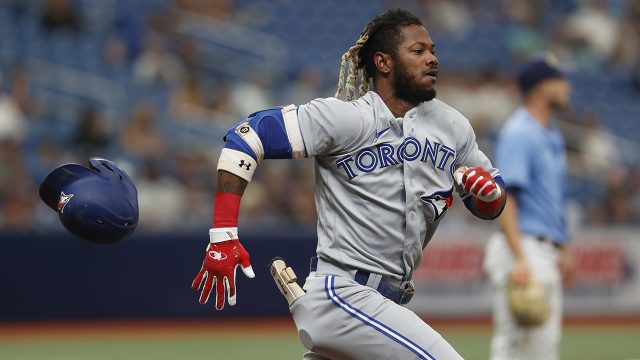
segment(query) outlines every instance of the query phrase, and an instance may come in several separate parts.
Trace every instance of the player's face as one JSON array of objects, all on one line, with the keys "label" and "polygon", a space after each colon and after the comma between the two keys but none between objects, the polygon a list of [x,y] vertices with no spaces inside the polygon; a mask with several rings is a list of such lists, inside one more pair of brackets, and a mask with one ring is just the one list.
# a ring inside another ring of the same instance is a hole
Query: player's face
[{"label": "player's face", "polygon": [[563,79],[552,79],[545,81],[544,87],[545,85],[545,94],[548,100],[548,102],[551,108],[560,111],[569,109],[570,103],[571,89],[570,84],[567,80]]},{"label": "player's face", "polygon": [[409,25],[403,29],[402,34],[403,39],[396,52],[394,70],[394,87],[396,96],[408,102],[416,104],[426,101],[432,100],[436,95],[435,85],[438,72],[438,60],[435,55],[435,46],[427,31],[423,26],[413,25]]}]

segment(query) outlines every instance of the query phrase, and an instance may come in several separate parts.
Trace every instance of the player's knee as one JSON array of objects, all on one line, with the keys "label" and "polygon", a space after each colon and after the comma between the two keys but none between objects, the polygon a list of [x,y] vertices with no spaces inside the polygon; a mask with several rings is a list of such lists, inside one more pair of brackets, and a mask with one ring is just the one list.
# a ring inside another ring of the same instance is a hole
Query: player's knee
[{"label": "player's knee", "polygon": [[309,332],[305,329],[298,329],[298,336],[303,346],[309,350],[313,350],[313,341]]},{"label": "player's knee", "polygon": [[324,323],[327,317],[318,316],[318,309],[311,306],[314,302],[309,299],[307,294],[298,299],[290,306],[290,310],[297,328],[299,338],[303,346],[309,350],[318,353],[323,353],[334,344],[335,338],[331,339],[328,329],[328,324]]},{"label": "player's knee", "polygon": [[293,302],[289,308],[295,322],[298,333],[298,335],[303,346],[309,350],[313,350],[314,344],[312,333],[316,333],[313,328],[316,326],[312,314],[309,310],[305,295],[299,298],[294,302]]}]

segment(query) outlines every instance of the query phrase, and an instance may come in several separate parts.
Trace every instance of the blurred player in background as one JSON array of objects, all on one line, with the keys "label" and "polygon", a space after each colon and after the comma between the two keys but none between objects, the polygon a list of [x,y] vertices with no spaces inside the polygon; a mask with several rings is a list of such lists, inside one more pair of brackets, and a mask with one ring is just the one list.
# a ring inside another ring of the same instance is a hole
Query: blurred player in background
[{"label": "blurred player in background", "polygon": [[[488,241],[484,266],[494,288],[493,308],[494,332],[491,347],[491,360],[539,359],[552,360],[558,358],[562,315],[562,279],[569,280],[573,267],[567,244],[569,237],[566,219],[566,173],[567,169],[564,141],[560,132],[553,122],[554,115],[570,107],[570,85],[564,74],[557,68],[552,58],[533,59],[521,69],[517,76],[517,82],[523,96],[523,105],[508,120],[499,134],[496,146],[496,159],[506,182],[509,199],[500,220],[502,232],[495,235]],[[525,283],[533,278],[540,282],[547,298],[550,311],[549,318],[541,325],[529,327],[518,324],[510,311],[506,290],[509,277],[516,283]]]},{"label": "blurred player in background", "polygon": [[[336,98],[317,99],[299,107],[291,106],[260,111],[229,130],[219,162],[213,226],[202,267],[193,282],[194,291],[202,288],[200,302],[206,304],[215,282],[217,310],[224,306],[225,292],[230,306],[236,303],[235,269],[239,264],[247,276],[254,277],[248,254],[239,241],[237,227],[240,199],[258,164],[264,159],[315,157],[315,198],[318,215],[318,246],[305,287],[306,292],[290,306],[303,345],[309,349],[304,359],[462,359],[443,337],[405,306],[414,294],[412,274],[422,261],[423,251],[451,203],[455,187],[468,209],[480,219],[494,219],[501,213],[506,199],[501,177],[485,155],[478,149],[474,132],[466,118],[434,97],[438,65],[433,41],[419,19],[405,11],[385,11],[369,22],[352,48],[343,56]],[[348,101],[337,99],[344,92]]]}]

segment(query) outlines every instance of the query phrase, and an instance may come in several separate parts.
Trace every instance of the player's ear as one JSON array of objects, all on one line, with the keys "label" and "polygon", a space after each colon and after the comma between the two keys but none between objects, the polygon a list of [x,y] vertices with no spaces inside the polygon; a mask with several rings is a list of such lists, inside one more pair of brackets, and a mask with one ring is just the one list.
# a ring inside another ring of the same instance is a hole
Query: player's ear
[{"label": "player's ear", "polygon": [[381,73],[385,74],[389,74],[393,65],[393,60],[392,55],[381,52],[375,52],[374,57],[374,63],[376,67]]}]

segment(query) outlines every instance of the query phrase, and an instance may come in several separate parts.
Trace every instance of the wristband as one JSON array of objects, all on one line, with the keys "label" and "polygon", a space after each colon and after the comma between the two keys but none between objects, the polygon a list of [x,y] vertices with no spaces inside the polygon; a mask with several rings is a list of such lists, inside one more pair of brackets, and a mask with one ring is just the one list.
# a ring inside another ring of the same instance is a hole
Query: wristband
[{"label": "wristband", "polygon": [[212,228],[233,228],[237,227],[239,210],[241,199],[240,195],[222,192],[217,192],[215,196],[214,205],[213,225]]},{"label": "wristband", "polygon": [[237,227],[230,227],[228,228],[213,228],[209,230],[210,243],[218,243],[236,239],[238,239],[238,232]]}]

